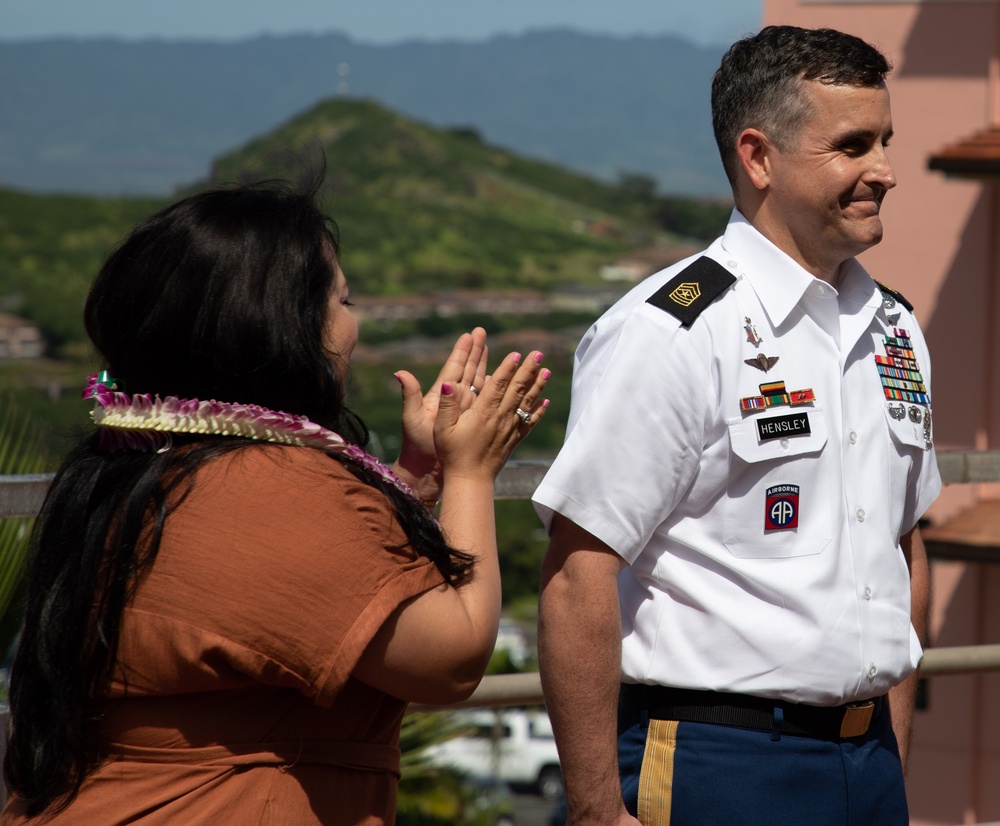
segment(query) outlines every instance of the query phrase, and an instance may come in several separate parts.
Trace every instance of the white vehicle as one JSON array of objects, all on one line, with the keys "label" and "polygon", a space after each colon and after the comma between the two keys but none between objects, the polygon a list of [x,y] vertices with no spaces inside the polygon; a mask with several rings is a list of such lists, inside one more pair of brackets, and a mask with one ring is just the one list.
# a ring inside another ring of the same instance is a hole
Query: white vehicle
[{"label": "white vehicle", "polygon": [[556,746],[549,716],[543,711],[496,709],[456,713],[456,722],[471,729],[470,733],[432,746],[427,751],[428,758],[435,764],[454,768],[469,775],[496,777],[509,783],[530,786],[546,799],[556,799],[562,794],[563,784]]}]

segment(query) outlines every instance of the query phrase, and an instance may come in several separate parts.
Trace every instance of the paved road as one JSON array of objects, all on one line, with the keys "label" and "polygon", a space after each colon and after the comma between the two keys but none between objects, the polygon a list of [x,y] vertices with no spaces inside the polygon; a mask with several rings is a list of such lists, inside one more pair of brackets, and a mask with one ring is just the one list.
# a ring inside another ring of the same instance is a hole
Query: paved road
[{"label": "paved road", "polygon": [[554,807],[554,803],[544,800],[541,796],[530,794],[514,794],[515,816],[515,826],[549,826],[549,816]]}]

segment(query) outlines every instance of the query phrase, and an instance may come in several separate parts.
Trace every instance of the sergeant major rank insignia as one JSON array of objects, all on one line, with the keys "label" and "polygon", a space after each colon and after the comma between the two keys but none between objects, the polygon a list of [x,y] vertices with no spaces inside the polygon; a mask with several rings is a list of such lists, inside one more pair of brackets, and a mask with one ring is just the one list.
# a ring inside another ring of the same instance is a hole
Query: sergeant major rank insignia
[{"label": "sergeant major rank insignia", "polygon": [[680,284],[672,290],[668,297],[673,302],[685,308],[690,307],[701,295],[700,284],[697,282],[685,282]]},{"label": "sergeant major rank insignia", "polygon": [[717,298],[729,287],[736,282],[736,278],[721,265],[707,256],[702,256],[680,272],[647,299],[647,303],[666,311],[680,320],[683,327],[690,327],[694,320]]}]

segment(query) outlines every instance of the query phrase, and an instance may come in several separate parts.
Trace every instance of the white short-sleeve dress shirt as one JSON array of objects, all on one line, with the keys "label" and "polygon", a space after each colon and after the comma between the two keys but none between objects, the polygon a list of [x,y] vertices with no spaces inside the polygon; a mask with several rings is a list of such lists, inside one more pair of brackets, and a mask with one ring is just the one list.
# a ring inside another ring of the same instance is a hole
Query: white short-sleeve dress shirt
[{"label": "white short-sleeve dress shirt", "polygon": [[910,620],[909,575],[899,543],[940,491],[930,417],[930,363],[924,339],[911,312],[881,289],[854,259],[844,264],[838,289],[813,277],[734,212],[726,233],[704,252],[737,279],[688,326],[646,300],[699,256],[677,264],[640,284],[593,324],[577,349],[566,443],[532,499],[547,526],[556,511],[605,542],[628,563],[618,580],[623,627],[622,677],[624,681],[743,693],[817,705],[832,705],[883,694],[915,669],[923,652]]}]

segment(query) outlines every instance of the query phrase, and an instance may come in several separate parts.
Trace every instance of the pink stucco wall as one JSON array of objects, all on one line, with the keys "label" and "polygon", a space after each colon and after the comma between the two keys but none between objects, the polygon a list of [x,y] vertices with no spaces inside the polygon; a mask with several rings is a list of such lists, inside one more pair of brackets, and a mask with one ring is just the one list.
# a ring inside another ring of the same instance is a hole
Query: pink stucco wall
[{"label": "pink stucco wall", "polygon": [[[896,67],[889,81],[895,134],[889,151],[899,183],[883,205],[885,239],[861,258],[873,275],[906,295],[916,307],[933,356],[933,403],[937,447],[1000,449],[1000,217],[1000,184],[949,179],[926,168],[930,154],[988,127],[1000,125],[1000,2],[851,3],[764,0],[764,25],[784,23],[808,27],[828,26],[855,34],[881,47]],[[929,681],[929,708],[917,713],[908,785],[912,824],[922,826],[1000,821],[1000,675],[937,677]],[[931,633],[934,646],[1000,643],[1000,566],[939,563],[933,564],[934,602]],[[929,514],[934,521],[950,517],[979,498],[999,496],[996,486],[948,487]]]}]

